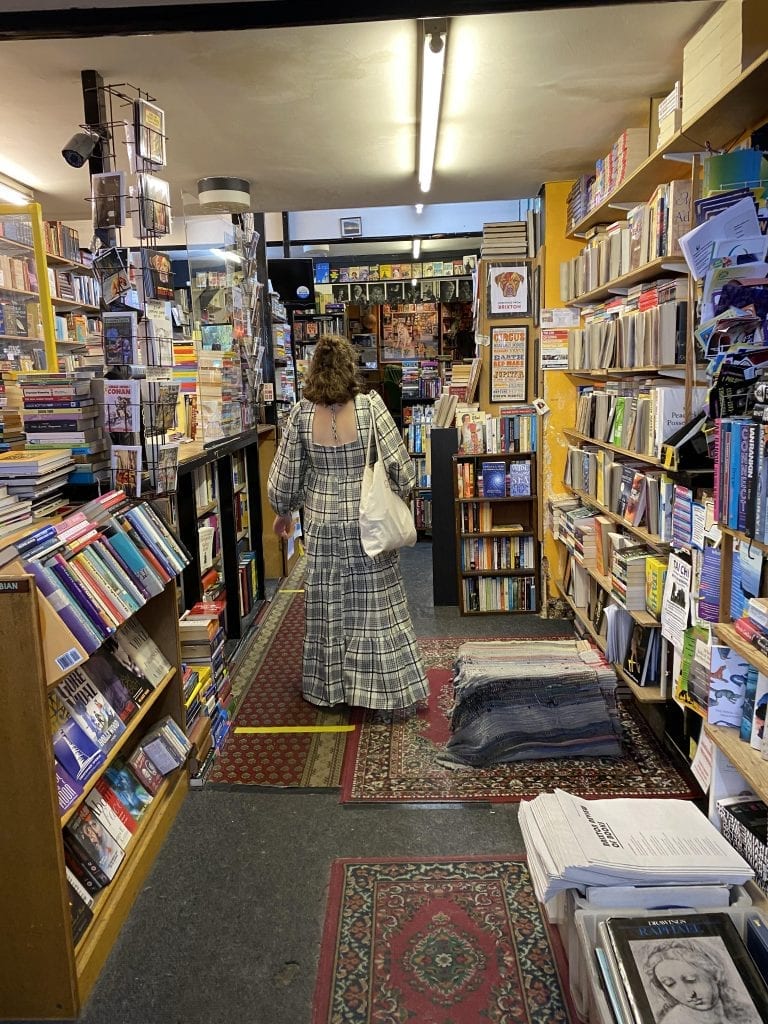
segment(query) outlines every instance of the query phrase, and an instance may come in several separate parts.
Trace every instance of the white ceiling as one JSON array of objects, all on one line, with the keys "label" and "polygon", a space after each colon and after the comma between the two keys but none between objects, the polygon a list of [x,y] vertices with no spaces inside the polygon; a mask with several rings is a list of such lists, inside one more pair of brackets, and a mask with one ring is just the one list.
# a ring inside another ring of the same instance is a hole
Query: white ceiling
[{"label": "white ceiling", "polygon": [[703,0],[455,17],[450,25],[443,111],[433,189],[427,198],[419,195],[416,180],[416,20],[169,35],[0,42],[3,107],[0,117],[0,171],[35,187],[48,217],[82,220],[87,211],[88,171],[69,168],[59,150],[83,118],[80,69],[95,68],[107,83],[130,82],[153,94],[166,112],[168,166],[165,170],[176,196],[196,190],[196,179],[207,175],[234,174],[251,180],[254,208],[264,211],[352,208],[505,199],[535,195],[542,181],[570,178],[588,169],[625,126],[637,126],[647,121],[649,96],[665,93],[682,74],[682,45],[718,4]]}]

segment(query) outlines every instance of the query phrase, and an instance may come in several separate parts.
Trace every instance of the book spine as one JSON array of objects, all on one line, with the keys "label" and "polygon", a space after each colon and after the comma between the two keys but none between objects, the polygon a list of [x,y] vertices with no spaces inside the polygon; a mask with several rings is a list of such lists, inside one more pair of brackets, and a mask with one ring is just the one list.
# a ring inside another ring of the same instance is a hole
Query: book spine
[{"label": "book spine", "polygon": [[116,627],[126,620],[131,614],[115,603],[107,589],[101,584],[84,553],[82,552],[71,558],[68,562],[68,566],[71,572],[77,576],[81,583],[89,592],[96,603],[103,608]]},{"label": "book spine", "polygon": [[50,564],[51,570],[85,613],[99,634],[105,639],[113,633],[115,628],[91,597],[78,578],[71,572],[68,564],[63,556],[57,553],[53,555]]},{"label": "book spine", "polygon": [[[87,874],[101,887],[108,885],[109,879],[105,872],[103,872],[99,866],[90,856],[88,852],[70,830],[67,827],[64,831],[64,842],[69,848],[74,857],[82,866]],[[82,876],[79,880],[83,881]]]},{"label": "book spine", "polygon": [[97,893],[104,887],[104,883],[97,880],[95,876],[90,873],[69,844],[67,835],[65,833],[64,844],[64,852],[66,865],[88,894],[93,895]]},{"label": "book spine", "polygon": [[151,595],[143,583],[122,559],[109,538],[105,535],[100,538],[98,545],[99,554],[110,570],[114,578],[120,580],[123,586],[130,592],[138,608],[144,605]]},{"label": "book spine", "polygon": [[76,604],[59,586],[51,570],[34,561],[22,561],[23,568],[35,577],[37,586],[59,616],[84,649],[90,654],[101,646],[102,638],[85,614]]}]

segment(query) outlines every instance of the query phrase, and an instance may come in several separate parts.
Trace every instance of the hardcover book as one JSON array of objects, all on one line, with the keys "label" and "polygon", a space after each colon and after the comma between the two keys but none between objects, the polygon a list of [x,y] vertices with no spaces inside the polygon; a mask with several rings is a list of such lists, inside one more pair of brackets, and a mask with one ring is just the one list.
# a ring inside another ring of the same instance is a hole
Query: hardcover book
[{"label": "hardcover book", "polygon": [[606,924],[622,981],[637,1024],[660,1024],[665,1021],[692,1022],[698,1015],[702,1022],[729,1021],[740,1024],[759,1024],[768,1018],[768,989],[753,962],[731,918],[725,913],[702,913],[673,917],[646,918],[630,917],[608,917]]},{"label": "hardcover book", "polygon": [[118,815],[97,789],[93,789],[86,797],[85,803],[96,818],[118,842],[122,849],[126,848],[132,834],[131,830],[126,826]]}]

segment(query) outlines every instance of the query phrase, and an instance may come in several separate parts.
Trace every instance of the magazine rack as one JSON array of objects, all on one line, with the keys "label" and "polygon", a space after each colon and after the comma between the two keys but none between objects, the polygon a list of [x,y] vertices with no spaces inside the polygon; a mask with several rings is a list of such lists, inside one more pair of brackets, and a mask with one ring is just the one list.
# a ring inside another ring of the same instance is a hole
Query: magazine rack
[{"label": "magazine rack", "polygon": [[96,896],[91,923],[78,943],[74,944],[65,871],[62,828],[116,756],[131,749],[132,743],[163,716],[170,715],[184,727],[175,579],[135,614],[173,668],[128,723],[125,732],[108,754],[107,762],[86,781],[83,793],[63,817],[59,813],[47,697],[48,689],[66,673],[55,662],[66,649],[78,651],[79,645],[37,590],[33,578],[9,565],[0,576],[0,641],[5,654],[0,675],[0,741],[7,757],[0,814],[0,904],[3,918],[4,954],[0,961],[0,1017],[4,1019],[76,1018],[89,994],[188,789],[186,769],[171,773],[143,816],[114,880]]}]

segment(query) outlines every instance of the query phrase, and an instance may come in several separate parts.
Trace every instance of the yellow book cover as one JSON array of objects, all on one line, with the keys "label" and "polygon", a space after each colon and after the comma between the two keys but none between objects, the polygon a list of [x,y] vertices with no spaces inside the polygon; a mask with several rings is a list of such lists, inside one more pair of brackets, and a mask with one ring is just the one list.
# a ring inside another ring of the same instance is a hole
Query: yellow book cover
[{"label": "yellow book cover", "polygon": [[661,614],[665,579],[667,568],[667,561],[659,557],[654,556],[646,559],[646,609],[648,613],[658,618]]}]

